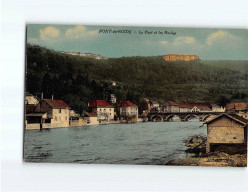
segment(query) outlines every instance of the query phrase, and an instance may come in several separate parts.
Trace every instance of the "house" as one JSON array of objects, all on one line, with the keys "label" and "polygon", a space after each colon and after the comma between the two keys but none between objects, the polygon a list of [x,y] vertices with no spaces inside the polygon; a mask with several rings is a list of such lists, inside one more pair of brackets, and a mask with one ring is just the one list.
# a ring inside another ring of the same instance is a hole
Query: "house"
[{"label": "house", "polygon": [[226,109],[227,113],[236,113],[238,115],[243,117],[244,118],[248,119],[248,102],[235,102],[233,103],[229,103],[226,105]]},{"label": "house", "polygon": [[158,106],[160,106],[158,102],[154,100],[149,100],[150,106],[152,110],[156,111],[160,111],[160,107]]},{"label": "house", "polygon": [[42,119],[41,124],[42,122],[42,128],[50,128],[65,127],[69,127],[69,111],[70,107],[62,100],[44,99],[42,99],[36,106],[35,108],[35,112],[38,113],[46,113],[47,115],[47,117]]},{"label": "house", "polygon": [[206,125],[207,123],[207,147],[206,149],[207,153],[210,152],[214,151],[219,148],[224,147],[228,148],[229,147],[235,147],[239,150],[248,148],[247,147],[247,124],[248,120],[235,114],[228,114],[224,113],[216,117],[205,122]]},{"label": "house", "polygon": [[119,117],[123,117],[125,119],[129,117],[136,117],[134,118],[138,119],[138,106],[135,104],[127,100],[121,102],[117,104],[118,111],[118,115]]},{"label": "house", "polygon": [[178,103],[174,101],[169,101],[165,103],[162,107],[162,111],[165,112],[170,112],[168,113],[175,112],[180,112],[180,109]]},{"label": "house", "polygon": [[103,121],[107,121],[115,119],[114,118],[114,107],[109,103],[105,100],[94,100],[94,101],[88,104],[89,112],[98,114],[97,115],[97,117],[99,122]]},{"label": "house", "polygon": [[28,92],[26,92],[25,100],[25,104],[28,105],[37,105],[39,102],[38,98],[34,97],[33,95]]},{"label": "house", "polygon": [[87,125],[98,125],[99,123],[97,116],[97,114],[95,113],[86,113],[84,116],[84,120],[86,121]]},{"label": "house", "polygon": [[111,81],[111,85],[114,87],[116,87],[116,85],[117,85],[115,81]]},{"label": "house", "polygon": [[192,104],[185,102],[180,102],[178,103],[179,107],[179,112],[191,112],[192,106]]},{"label": "house", "polygon": [[26,92],[25,101],[25,105],[26,113],[31,113],[35,111],[35,107],[39,102],[38,98],[34,97],[33,95],[28,92]]}]

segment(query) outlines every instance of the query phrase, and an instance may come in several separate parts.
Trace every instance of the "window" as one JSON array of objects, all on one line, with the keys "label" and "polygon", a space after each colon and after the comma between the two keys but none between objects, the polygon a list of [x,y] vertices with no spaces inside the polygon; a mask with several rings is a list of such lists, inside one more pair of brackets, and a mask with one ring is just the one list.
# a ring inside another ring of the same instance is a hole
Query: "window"
[{"label": "window", "polygon": [[111,116],[111,113],[110,114]]},{"label": "window", "polygon": [[104,109],[104,113],[106,110],[107,109]]},{"label": "window", "polygon": [[59,113],[61,113],[61,109],[59,109]]},{"label": "window", "polygon": [[111,111],[111,109],[108,110]]},{"label": "window", "polygon": [[101,112],[101,109],[100,110]]}]

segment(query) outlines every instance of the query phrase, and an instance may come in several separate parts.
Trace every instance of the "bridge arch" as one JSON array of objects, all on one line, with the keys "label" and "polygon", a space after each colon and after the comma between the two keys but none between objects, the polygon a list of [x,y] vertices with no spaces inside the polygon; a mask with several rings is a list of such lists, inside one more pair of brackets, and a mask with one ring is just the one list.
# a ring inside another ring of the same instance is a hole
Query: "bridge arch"
[{"label": "bridge arch", "polygon": [[200,121],[200,116],[195,114],[190,114],[186,115],[183,119],[183,121],[187,121],[193,118],[198,118]]},{"label": "bridge arch", "polygon": [[180,119],[181,120],[180,116],[176,114],[171,114],[167,116],[164,118],[164,121],[172,121],[174,117],[176,117]]},{"label": "bridge arch", "polygon": [[151,121],[163,121],[164,120],[162,115],[156,114],[157,115],[152,115],[151,117]]}]

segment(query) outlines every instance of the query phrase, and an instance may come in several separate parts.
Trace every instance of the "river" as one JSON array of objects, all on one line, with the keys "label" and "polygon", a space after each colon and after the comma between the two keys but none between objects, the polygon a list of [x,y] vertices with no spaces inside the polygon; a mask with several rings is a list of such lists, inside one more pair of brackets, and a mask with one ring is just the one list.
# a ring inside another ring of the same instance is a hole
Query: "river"
[{"label": "river", "polygon": [[24,138],[24,160],[30,162],[56,162],[98,164],[158,164],[165,163],[173,159],[182,158],[186,158],[184,140],[193,135],[201,135],[206,136],[207,131],[205,126],[198,128],[203,124],[198,121],[192,121],[190,122],[149,122],[129,124],[115,124],[88,126],[52,129],[48,130],[33,130],[25,131]]}]

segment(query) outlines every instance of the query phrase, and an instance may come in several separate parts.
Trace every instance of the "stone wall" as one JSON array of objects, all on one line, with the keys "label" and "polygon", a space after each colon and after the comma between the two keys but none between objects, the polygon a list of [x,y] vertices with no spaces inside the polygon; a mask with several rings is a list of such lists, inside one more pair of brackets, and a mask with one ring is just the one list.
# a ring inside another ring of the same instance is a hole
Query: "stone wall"
[{"label": "stone wall", "polygon": [[40,129],[40,123],[28,124],[26,122],[25,129],[28,130]]},{"label": "stone wall", "polygon": [[188,61],[195,60],[199,60],[199,56],[195,55],[189,55],[173,54],[169,54],[164,56],[163,55],[163,59],[166,61]]},{"label": "stone wall", "polygon": [[[80,119],[78,120],[71,120],[70,122],[70,126],[80,126],[87,125],[87,124],[86,120]],[[97,118],[96,116],[95,118]]]}]

